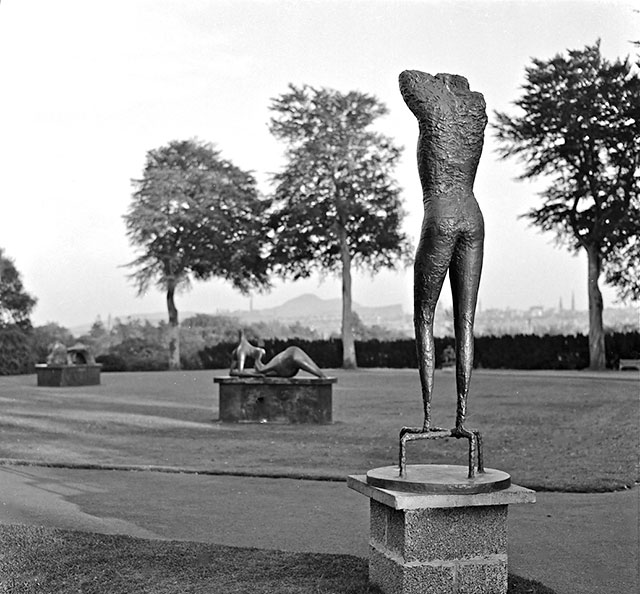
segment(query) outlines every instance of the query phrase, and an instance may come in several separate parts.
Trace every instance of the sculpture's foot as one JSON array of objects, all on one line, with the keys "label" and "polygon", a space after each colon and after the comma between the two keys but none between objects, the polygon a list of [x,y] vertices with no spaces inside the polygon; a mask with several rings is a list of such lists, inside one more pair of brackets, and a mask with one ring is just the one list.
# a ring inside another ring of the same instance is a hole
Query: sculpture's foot
[{"label": "sculpture's foot", "polygon": [[424,439],[433,439],[450,437],[459,438],[464,438],[469,440],[469,449],[468,478],[473,479],[477,473],[484,473],[483,444],[481,435],[479,431],[474,429],[468,429],[461,424],[457,424],[455,428],[450,430],[437,427],[429,427],[428,425],[420,427],[402,427],[400,431],[399,440],[399,472],[401,477],[406,476],[406,446],[409,441]]},{"label": "sculpture's foot", "polygon": [[450,430],[437,427],[430,427],[427,422],[421,427],[402,427],[400,431],[399,440],[399,466],[400,476],[406,476],[406,446],[407,442],[422,439],[431,439],[449,437],[451,434]]},{"label": "sculpture's foot", "polygon": [[483,447],[482,435],[477,429],[474,432],[476,438],[477,446],[477,469],[480,474],[485,472],[484,466]]},{"label": "sculpture's foot", "polygon": [[421,427],[410,427],[406,426],[401,428],[400,433],[400,437],[406,434],[418,435],[427,434],[433,432],[437,432],[450,431],[444,428],[436,427],[423,426]]},{"label": "sculpture's foot", "polygon": [[468,429],[461,424],[457,424],[455,428],[451,430],[451,436],[455,438],[465,438],[469,440],[469,469],[468,478],[474,478],[477,466],[477,473],[484,473],[483,446],[482,441],[482,437],[479,431],[474,429]]},{"label": "sculpture's foot", "polygon": [[457,426],[451,430],[451,436],[457,438],[464,438],[471,439],[474,435],[474,430],[469,430],[461,424]]},{"label": "sculpture's foot", "polygon": [[[424,423],[420,431],[422,433],[435,432],[444,431],[445,429],[437,427],[431,427],[429,423]],[[409,429],[414,429],[412,428],[406,428]]]}]

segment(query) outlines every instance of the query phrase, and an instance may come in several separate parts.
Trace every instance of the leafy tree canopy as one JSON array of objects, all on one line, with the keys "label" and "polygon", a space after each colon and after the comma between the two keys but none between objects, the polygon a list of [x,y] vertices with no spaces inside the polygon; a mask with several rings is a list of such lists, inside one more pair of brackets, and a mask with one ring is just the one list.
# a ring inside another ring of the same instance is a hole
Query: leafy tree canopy
[{"label": "leafy tree canopy", "polygon": [[289,92],[272,101],[270,129],[274,136],[285,142],[287,163],[282,171],[274,176],[275,194],[270,220],[272,234],[271,265],[279,275],[296,279],[309,276],[313,270],[342,273],[342,321],[343,368],[355,368],[357,363],[353,333],[351,297],[351,266],[366,268],[373,272],[383,267],[392,268],[409,255],[409,241],[400,228],[403,212],[399,196],[400,191],[391,174],[402,150],[389,139],[371,128],[372,123],[388,111],[375,97],[359,92],[342,93],[329,89],[289,85]]},{"label": "leafy tree canopy", "polygon": [[[619,298],[623,301],[640,301],[640,237],[636,236],[629,239],[628,243],[617,248],[615,258],[611,258],[605,265],[605,277],[607,282],[612,285],[616,286]],[[640,220],[636,228],[640,231]]]},{"label": "leafy tree canopy", "polygon": [[15,325],[23,330],[27,330],[31,328],[30,315],[37,302],[24,288],[20,274],[12,260],[4,256],[4,251],[0,247],[0,327]]},{"label": "leafy tree canopy", "polygon": [[132,244],[140,249],[141,255],[129,265],[136,270],[132,276],[141,292],[145,291],[153,280],[163,287],[170,281],[187,286],[191,276],[198,279],[219,277],[229,281],[243,293],[254,287],[267,285],[268,279],[261,249],[263,238],[261,219],[267,203],[259,198],[254,177],[221,157],[212,145],[194,140],[171,142],[166,146],[148,152],[142,179],[133,181],[135,189],[131,206],[125,217],[127,234]]},{"label": "leafy tree canopy", "polygon": [[264,216],[267,202],[259,198],[254,177],[226,160],[209,144],[189,140],[177,141],[148,153],[143,178],[133,182],[136,188],[131,206],[125,217],[128,238],[142,253],[128,265],[135,270],[130,276],[136,283],[139,293],[144,293],[152,281],[165,290],[171,334],[168,343],[170,369],[180,368],[180,338],[178,328],[178,311],[175,305],[175,291],[189,286],[191,278],[202,279],[218,277],[229,281],[242,292],[268,285],[267,264],[261,251],[265,239]]},{"label": "leafy tree canopy", "polygon": [[[640,254],[637,234],[640,226],[640,79],[629,59],[609,61],[602,57],[598,42],[581,50],[568,51],[568,56],[558,55],[549,60],[533,59],[533,65],[526,69],[526,80],[521,97],[514,103],[522,112],[517,116],[496,112],[495,129],[502,157],[518,156],[524,164],[523,178],[531,178],[543,175],[551,179],[550,185],[542,192],[543,204],[523,215],[542,230],[554,232],[559,240],[574,250],[581,248],[592,250],[602,259],[606,280],[617,286],[622,297],[640,297]],[[627,275],[634,266],[636,271]]]},{"label": "leafy tree canopy", "polygon": [[333,272],[340,271],[342,242],[345,238],[354,265],[376,270],[382,267],[393,267],[409,253],[408,241],[400,228],[403,212],[399,196],[400,190],[391,175],[402,150],[390,139],[370,128],[375,120],[387,113],[387,108],[374,97],[360,92],[341,93],[330,89],[289,85],[289,92],[272,101],[270,129],[274,136],[285,142],[287,163],[283,170],[272,177],[276,187],[271,222],[274,233],[274,247],[271,255],[279,273],[295,278],[308,277],[314,269]]}]

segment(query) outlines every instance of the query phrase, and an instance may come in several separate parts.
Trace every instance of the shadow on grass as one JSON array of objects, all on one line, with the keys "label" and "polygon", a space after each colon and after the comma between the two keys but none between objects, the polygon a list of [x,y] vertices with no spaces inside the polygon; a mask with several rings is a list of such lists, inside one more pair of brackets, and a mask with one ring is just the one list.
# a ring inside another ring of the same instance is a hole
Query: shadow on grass
[{"label": "shadow on grass", "polygon": [[[128,594],[132,592],[161,594],[178,593],[196,594],[212,592],[266,594],[378,594],[381,590],[368,584],[367,561],[356,556],[301,553],[241,548],[190,542],[148,540],[119,535],[108,535],[24,526],[0,526],[0,591],[15,594],[55,594],[73,592],[88,594]],[[510,575],[508,594],[554,594],[553,590],[539,583]]]}]

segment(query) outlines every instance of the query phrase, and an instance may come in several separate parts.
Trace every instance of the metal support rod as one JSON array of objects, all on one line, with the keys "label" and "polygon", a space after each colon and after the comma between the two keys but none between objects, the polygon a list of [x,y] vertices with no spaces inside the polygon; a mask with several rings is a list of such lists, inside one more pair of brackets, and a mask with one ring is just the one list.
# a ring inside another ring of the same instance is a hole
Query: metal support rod
[{"label": "metal support rod", "polygon": [[432,428],[426,429],[419,427],[402,427],[399,436],[399,473],[400,477],[406,477],[406,446],[409,441],[428,439],[435,439],[453,437],[457,439],[464,437],[469,440],[468,473],[468,478],[473,479],[476,473],[484,473],[484,462],[482,436],[478,430],[472,430],[467,433],[462,434],[455,429]]}]

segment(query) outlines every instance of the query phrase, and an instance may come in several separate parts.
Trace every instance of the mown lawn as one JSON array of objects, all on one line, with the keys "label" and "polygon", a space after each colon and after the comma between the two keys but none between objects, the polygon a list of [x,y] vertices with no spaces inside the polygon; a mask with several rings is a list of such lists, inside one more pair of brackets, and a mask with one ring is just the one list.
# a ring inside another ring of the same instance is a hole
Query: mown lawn
[{"label": "mown lawn", "polygon": [[[417,370],[331,370],[338,380],[334,387],[332,425],[225,424],[218,422],[217,387],[213,383],[213,375],[226,375],[224,371],[121,373],[103,373],[101,386],[73,388],[37,388],[35,376],[0,377],[0,458],[45,463],[103,465],[148,465],[216,472],[315,477],[342,480],[347,474],[364,473],[369,469],[396,463],[398,430],[404,425],[421,425],[422,411]],[[632,486],[637,479],[637,445],[640,440],[638,420],[639,375],[634,372],[502,372],[474,371],[469,402],[469,426],[479,428],[484,434],[486,466],[510,472],[515,483],[535,489],[582,492],[614,490]],[[408,463],[439,463],[466,464],[466,441],[440,440],[410,444]],[[453,425],[455,410],[455,380],[453,372],[438,371],[433,406],[434,424]]]},{"label": "mown lawn", "polygon": [[[81,592],[85,594],[207,594],[211,593],[246,594],[379,594],[380,589],[368,584],[367,560],[347,555],[314,554],[238,548],[202,543],[147,540],[118,535],[101,535],[35,527],[3,526],[0,532],[0,591],[15,594],[43,594]],[[555,594],[552,590],[537,582],[510,575],[508,594]]]}]

